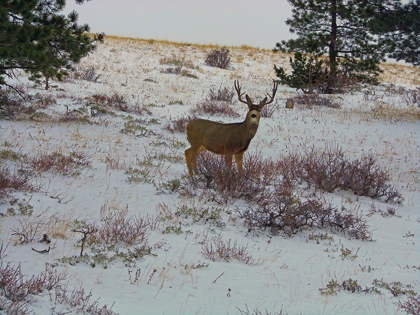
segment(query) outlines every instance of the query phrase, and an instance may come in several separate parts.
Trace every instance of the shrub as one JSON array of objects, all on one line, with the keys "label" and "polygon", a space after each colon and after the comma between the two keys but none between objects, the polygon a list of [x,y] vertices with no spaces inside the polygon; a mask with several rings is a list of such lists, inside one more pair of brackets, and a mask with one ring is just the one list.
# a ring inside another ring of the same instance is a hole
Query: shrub
[{"label": "shrub", "polygon": [[35,277],[35,275],[28,279],[27,280],[22,272],[20,264],[16,267],[8,263],[0,262],[0,309],[5,311],[9,314],[29,314],[28,305],[29,297],[39,295],[46,290],[50,291],[55,290],[63,290],[64,286],[63,282],[67,275],[66,273],[59,274],[49,266],[47,264],[45,271]]},{"label": "shrub", "polygon": [[259,229],[269,229],[272,234],[276,235],[280,233],[290,236],[309,228],[331,228],[332,230],[346,233],[351,237],[363,240],[371,240],[371,234],[368,229],[365,219],[349,210],[344,208],[338,209],[320,197],[314,196],[302,201],[300,194],[294,188],[283,183],[279,183],[273,192],[267,193],[257,201],[257,207],[250,206],[247,211],[243,211],[242,216],[245,220],[247,226],[250,230]]},{"label": "shrub", "polygon": [[261,117],[268,118],[270,118],[274,116],[274,114],[276,107],[272,105],[263,107],[261,113]]},{"label": "shrub", "polygon": [[287,315],[289,314],[281,309],[279,312],[271,313],[267,310],[265,310],[265,312],[260,311],[259,309],[255,309],[251,311],[249,310],[248,305],[246,305],[246,309],[242,310],[237,307],[237,308],[240,313],[240,315]]},{"label": "shrub", "polygon": [[217,67],[222,69],[226,69],[230,66],[231,60],[230,55],[229,57],[230,52],[228,49],[225,48],[213,50],[209,53],[208,53],[205,60],[205,64],[212,67]]},{"label": "shrub", "polygon": [[30,183],[32,176],[29,172],[19,171],[12,173],[9,168],[0,167],[0,197],[3,198],[9,195],[14,191],[22,191],[33,192],[39,189],[39,188]]},{"label": "shrub", "polygon": [[207,114],[214,115],[220,115],[236,117],[241,116],[231,108],[227,103],[223,102],[218,102],[207,100],[204,101],[196,105],[196,107],[191,110],[191,114],[196,115],[203,115]]},{"label": "shrub", "polygon": [[332,192],[338,189],[353,191],[356,195],[369,197],[377,199],[384,196],[385,202],[402,203],[403,197],[394,186],[390,184],[390,178],[388,170],[378,165],[376,159],[372,154],[364,155],[360,158],[352,160],[338,147],[326,146],[324,150],[317,150],[313,147],[303,153],[289,153],[280,157],[278,167],[282,176],[284,181],[292,185],[298,184],[303,182],[307,183],[310,187],[328,192]]},{"label": "shrub", "polygon": [[71,74],[74,79],[79,80],[77,79],[93,82],[98,82],[98,81],[101,76],[101,75],[97,73],[95,68],[93,67],[88,67],[84,69],[78,69],[76,70]]},{"label": "shrub", "polygon": [[62,174],[60,175],[76,176],[80,175],[82,168],[90,167],[91,163],[88,159],[84,153],[71,152],[69,155],[64,155],[59,152],[55,152],[48,154],[42,153],[35,157],[29,159],[29,163],[32,168],[39,172],[44,172],[49,171],[55,173]]},{"label": "shrub", "polygon": [[101,219],[102,223],[100,226],[96,226],[93,230],[92,237],[90,238],[91,242],[102,242],[106,244],[115,244],[122,243],[127,245],[142,244],[147,243],[147,231],[148,223],[142,219],[137,217],[128,215],[128,210],[127,208],[123,210],[110,211]]},{"label": "shrub", "polygon": [[24,101],[22,97],[16,96],[11,93],[7,91],[0,91],[0,119],[6,118],[12,120],[17,116],[15,115],[22,111]]},{"label": "shrub", "polygon": [[230,200],[244,198],[250,201],[264,191],[266,185],[269,185],[274,178],[275,174],[273,171],[274,164],[270,159],[264,160],[261,158],[261,154],[257,153],[252,155],[246,155],[244,159],[244,169],[242,174],[238,173],[237,169],[233,166],[231,170],[227,169],[224,158],[221,156],[210,153],[204,152],[197,157],[197,166],[200,176],[196,178],[192,177],[187,178],[188,184],[184,187],[187,191],[190,186],[193,190],[202,189],[211,189],[215,191],[213,198],[220,203],[226,203]]},{"label": "shrub", "polygon": [[407,301],[403,302],[405,303],[399,302],[398,302],[397,306],[408,314],[412,315],[416,315],[420,314],[420,295],[416,296],[409,296]]},{"label": "shrub", "polygon": [[341,106],[340,102],[339,102],[335,100],[330,97],[317,94],[302,94],[293,98],[294,103],[302,105],[310,109],[314,106],[323,106],[333,108],[340,108]]},{"label": "shrub", "polygon": [[183,116],[169,122],[164,126],[164,129],[172,133],[178,132],[183,133],[185,133],[185,129],[187,124],[192,120],[196,119],[196,116],[194,115],[189,115],[187,116]]},{"label": "shrub", "polygon": [[356,72],[358,70],[345,62],[337,63],[334,74],[330,72],[330,68],[327,62],[323,59],[319,60],[317,54],[308,54],[309,58],[300,52],[296,52],[293,61],[290,57],[290,65],[293,71],[290,75],[286,73],[283,67],[278,68],[274,65],[274,69],[281,83],[300,90],[307,94],[319,93],[323,94],[342,93],[351,89],[361,82],[366,83],[377,84],[376,76],[366,73]]},{"label": "shrub", "polygon": [[235,92],[230,89],[226,87],[221,88],[221,86],[216,90],[212,87],[209,92],[206,98],[210,101],[221,101],[231,103],[235,94]]},{"label": "shrub", "polygon": [[116,93],[115,93],[110,96],[105,94],[95,94],[91,96],[92,101],[94,102],[97,107],[104,107],[115,108],[122,111],[129,111],[129,107],[127,102],[124,96],[120,94]]},{"label": "shrub", "polygon": [[236,260],[251,265],[255,265],[259,263],[258,260],[254,259],[246,246],[239,246],[236,240],[233,244],[230,238],[227,242],[222,240],[220,237],[215,237],[209,242],[205,242],[202,246],[202,253],[205,258],[209,259],[214,262],[222,260],[228,262],[232,260]]}]

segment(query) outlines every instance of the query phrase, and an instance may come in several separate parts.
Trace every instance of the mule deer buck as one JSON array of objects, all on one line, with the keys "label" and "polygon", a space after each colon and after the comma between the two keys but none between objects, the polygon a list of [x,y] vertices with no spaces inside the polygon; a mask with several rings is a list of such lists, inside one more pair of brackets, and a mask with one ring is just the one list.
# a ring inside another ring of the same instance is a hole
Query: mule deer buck
[{"label": "mule deer buck", "polygon": [[243,122],[225,124],[203,119],[196,119],[189,122],[186,128],[187,139],[192,146],[185,151],[185,155],[188,169],[190,175],[198,174],[196,160],[199,153],[207,150],[213,153],[224,155],[226,164],[229,170],[231,169],[233,156],[239,171],[242,172],[242,168],[243,154],[248,148],[257,131],[261,115],[260,113],[264,106],[273,102],[278,87],[278,83],[274,81],[271,95],[267,93],[267,97],[260,101],[259,104],[254,104],[249,96],[245,94],[245,101],[243,98],[244,93],[241,92],[241,88],[238,81],[234,81],[234,86],[237,93],[239,101],[248,105],[249,110]]}]

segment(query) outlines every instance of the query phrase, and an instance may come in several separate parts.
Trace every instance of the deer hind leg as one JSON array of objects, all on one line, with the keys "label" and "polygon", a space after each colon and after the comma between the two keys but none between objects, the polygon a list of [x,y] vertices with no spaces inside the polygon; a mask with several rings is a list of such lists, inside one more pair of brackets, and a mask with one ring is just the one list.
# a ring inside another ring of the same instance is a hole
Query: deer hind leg
[{"label": "deer hind leg", "polygon": [[241,174],[243,172],[243,168],[242,166],[243,160],[243,156],[244,152],[239,153],[234,155],[236,164],[237,164],[238,170]]},{"label": "deer hind leg", "polygon": [[190,147],[189,149],[185,150],[185,155],[188,169],[190,177],[191,176],[195,174],[198,174],[198,171],[196,163],[197,157],[200,151],[199,148]]},{"label": "deer hind leg", "polygon": [[185,150],[185,156],[188,169],[190,177],[191,176],[193,175],[193,171],[191,163],[192,152],[192,148],[187,148],[189,149]]}]

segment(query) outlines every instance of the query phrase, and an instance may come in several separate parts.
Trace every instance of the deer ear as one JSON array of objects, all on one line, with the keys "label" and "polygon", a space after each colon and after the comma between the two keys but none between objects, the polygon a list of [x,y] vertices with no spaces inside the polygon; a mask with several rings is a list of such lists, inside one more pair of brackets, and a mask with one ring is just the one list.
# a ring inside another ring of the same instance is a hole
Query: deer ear
[{"label": "deer ear", "polygon": [[263,105],[264,106],[267,100],[267,97],[266,97],[261,101],[260,102],[259,106],[260,104],[260,106]]},{"label": "deer ear", "polygon": [[248,95],[247,93],[246,96],[245,95],[248,105],[248,106],[252,106],[253,104],[251,99]]}]

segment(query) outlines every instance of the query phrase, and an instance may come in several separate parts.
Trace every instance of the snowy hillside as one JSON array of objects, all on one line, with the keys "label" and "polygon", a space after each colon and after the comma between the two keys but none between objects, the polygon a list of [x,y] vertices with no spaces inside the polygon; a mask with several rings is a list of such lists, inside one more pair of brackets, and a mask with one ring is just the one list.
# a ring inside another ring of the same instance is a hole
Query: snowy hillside
[{"label": "snowy hillside", "polygon": [[[345,94],[308,99],[293,89],[279,85],[274,103],[270,105],[244,158],[245,175],[220,173],[224,161],[204,153],[199,161],[205,174],[189,178],[183,151],[189,147],[184,130],[185,122],[194,116],[222,122],[242,121],[246,114],[246,105],[238,102],[236,92],[230,102],[211,100],[210,91],[234,92],[233,81],[239,80],[243,91],[257,101],[272,91],[273,64],[287,66],[289,56],[249,47],[230,48],[233,65],[227,70],[206,66],[204,60],[213,47],[118,38],[109,38],[63,82],[53,82],[51,90],[45,91],[41,85],[34,87],[23,73],[13,82],[33,96],[23,104],[27,110],[16,112],[14,121],[2,119],[0,128],[1,224],[0,313],[37,314],[342,314],[406,314],[407,302],[420,294],[420,90],[420,72],[410,66],[385,65],[381,85],[352,91]],[[291,216],[283,217],[284,226],[260,225],[254,220],[282,207],[293,212],[302,211],[297,222],[290,224]],[[369,171],[384,182],[376,182],[378,197],[369,189],[368,193],[331,185],[338,179],[358,185]],[[315,178],[320,156],[335,161],[324,169],[334,175],[322,179]],[[352,179],[347,167],[335,174],[330,168],[337,160],[362,177]],[[212,109],[229,108],[226,115],[205,112],[206,105]],[[295,109],[285,109],[288,98],[295,99]],[[286,185],[285,174],[290,175],[290,186]],[[369,158],[373,165],[361,167]]]}]

